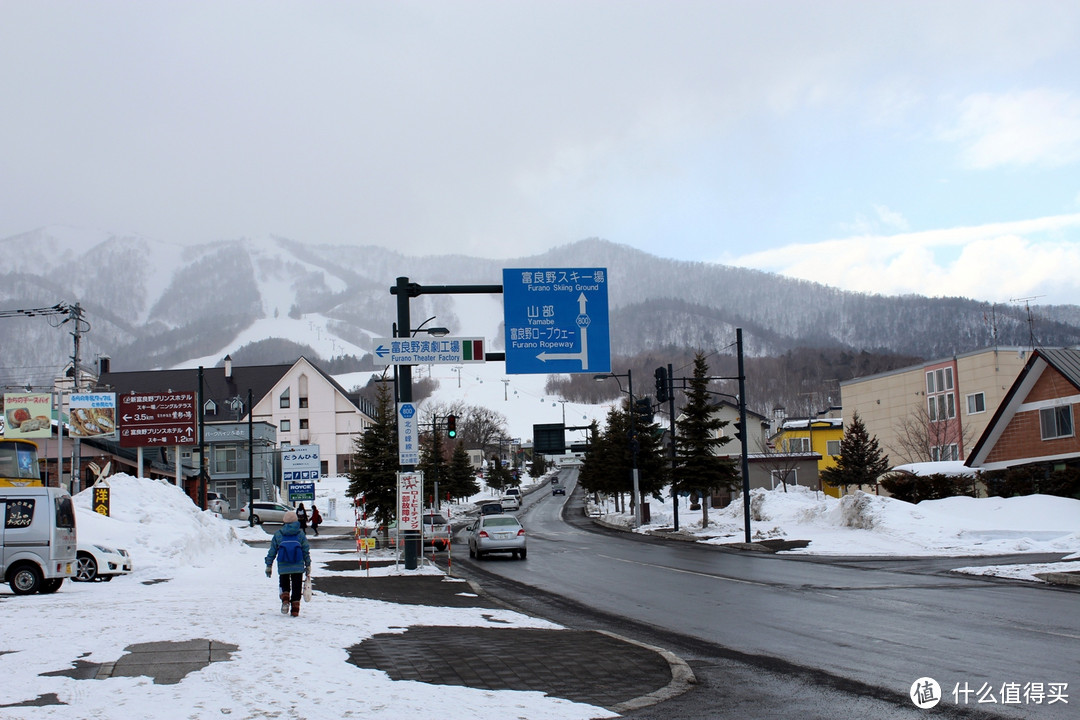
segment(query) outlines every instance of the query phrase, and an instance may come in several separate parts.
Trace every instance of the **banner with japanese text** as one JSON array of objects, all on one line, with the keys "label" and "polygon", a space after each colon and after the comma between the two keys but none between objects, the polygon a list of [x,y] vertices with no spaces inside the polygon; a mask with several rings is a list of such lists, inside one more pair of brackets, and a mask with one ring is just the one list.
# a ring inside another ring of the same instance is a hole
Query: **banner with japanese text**
[{"label": "banner with japanese text", "polygon": [[7,438],[46,438],[52,435],[51,413],[52,409],[52,395],[48,393],[4,393],[3,435]]},{"label": "banner with japanese text", "polygon": [[68,424],[70,436],[80,438],[92,438],[90,437],[117,439],[116,404],[116,393],[74,393],[69,398]]},{"label": "banner with japanese text", "polygon": [[423,472],[398,472],[397,476],[398,482],[398,506],[397,525],[399,532],[412,531],[420,532],[423,509]]}]

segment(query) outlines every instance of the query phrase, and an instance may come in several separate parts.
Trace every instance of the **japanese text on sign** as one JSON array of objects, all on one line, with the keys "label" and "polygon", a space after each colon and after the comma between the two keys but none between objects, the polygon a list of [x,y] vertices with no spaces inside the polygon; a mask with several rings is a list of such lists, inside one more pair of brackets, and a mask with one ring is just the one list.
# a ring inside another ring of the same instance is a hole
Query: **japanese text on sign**
[{"label": "japanese text on sign", "polygon": [[610,371],[610,357],[608,315],[608,274],[604,268],[520,269],[503,269],[504,315],[507,373],[606,372]]},{"label": "japanese text on sign", "polygon": [[423,473],[398,473],[398,531],[420,531],[423,505]]}]

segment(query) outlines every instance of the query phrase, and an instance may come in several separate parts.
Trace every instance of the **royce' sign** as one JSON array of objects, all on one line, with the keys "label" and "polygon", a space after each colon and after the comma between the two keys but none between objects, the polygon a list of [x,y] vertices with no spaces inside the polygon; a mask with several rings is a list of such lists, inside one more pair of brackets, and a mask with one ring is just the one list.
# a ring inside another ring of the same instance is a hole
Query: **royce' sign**
[{"label": "royce' sign", "polygon": [[122,395],[118,398],[120,441],[121,447],[192,445],[197,443],[196,425],[197,421],[196,406],[196,396],[194,392],[162,392],[158,393],[133,393]]}]

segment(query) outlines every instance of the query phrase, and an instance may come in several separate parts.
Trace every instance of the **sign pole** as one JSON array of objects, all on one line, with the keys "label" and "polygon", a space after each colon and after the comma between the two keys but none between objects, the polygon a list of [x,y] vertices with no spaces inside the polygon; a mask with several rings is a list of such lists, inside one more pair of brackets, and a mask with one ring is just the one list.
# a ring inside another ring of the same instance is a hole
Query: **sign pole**
[{"label": "sign pole", "polygon": [[[397,277],[397,337],[409,337],[411,325],[410,308],[410,284],[407,277]],[[398,371],[398,403],[411,403],[413,399],[412,394],[412,366],[407,364],[395,365]],[[405,546],[404,551],[405,569],[412,570],[417,569],[417,545],[419,541],[419,533],[407,529],[403,534]],[[401,466],[402,473],[411,473],[414,469],[413,465]]]}]

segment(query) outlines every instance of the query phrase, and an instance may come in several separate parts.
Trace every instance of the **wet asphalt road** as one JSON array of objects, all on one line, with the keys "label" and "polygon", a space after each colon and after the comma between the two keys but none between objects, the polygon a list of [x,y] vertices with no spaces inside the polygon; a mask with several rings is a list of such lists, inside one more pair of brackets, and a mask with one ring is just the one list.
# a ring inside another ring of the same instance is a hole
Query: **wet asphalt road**
[{"label": "wet asphalt road", "polygon": [[[562,498],[541,490],[527,500],[524,514],[530,544],[528,561],[493,558],[479,563],[468,560],[464,543],[456,544],[453,561],[459,573],[475,578],[489,591],[523,609],[572,627],[603,627],[673,651],[692,665],[700,684],[686,695],[629,715],[638,718],[797,717],[804,718],[925,717],[907,698],[911,684],[924,674],[937,678],[948,695],[957,682],[977,687],[986,682],[1063,681],[1080,688],[1080,632],[1075,613],[1076,591],[948,575],[941,560],[813,560],[725,552],[595,531],[573,506],[581,501],[572,494],[563,520]],[[1074,706],[957,704],[949,694],[931,713],[940,717],[1024,717],[1053,719],[1071,717]]]}]

